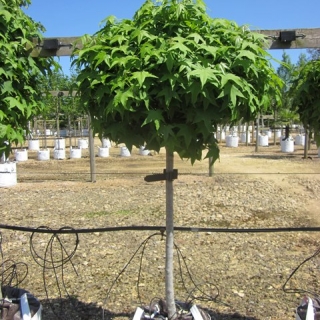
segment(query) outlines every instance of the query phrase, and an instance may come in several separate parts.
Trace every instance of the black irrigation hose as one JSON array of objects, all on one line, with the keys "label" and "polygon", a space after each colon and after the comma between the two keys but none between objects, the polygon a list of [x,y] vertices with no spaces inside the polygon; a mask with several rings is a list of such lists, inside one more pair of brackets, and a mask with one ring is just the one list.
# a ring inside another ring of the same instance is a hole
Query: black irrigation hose
[{"label": "black irrigation hose", "polygon": [[[43,269],[42,272],[44,287],[47,298],[50,302],[49,295],[47,288],[46,270],[51,270],[53,273],[56,285],[59,293],[60,299],[62,298],[62,288],[72,303],[72,300],[67,288],[65,281],[65,269],[67,262],[71,263],[73,269],[78,277],[78,274],[72,260],[77,250],[79,242],[79,237],[77,233],[73,231],[72,235],[75,239],[71,252],[69,252],[63,242],[63,238],[62,240],[57,233],[51,233],[51,236],[43,253],[39,254],[35,247],[35,241],[34,237],[37,232],[35,230],[30,237],[30,251],[33,258],[36,263]],[[58,320],[60,317],[56,310],[54,305],[50,303],[51,308]],[[52,230],[45,226],[41,226],[36,230]],[[64,227],[59,230],[73,230],[72,228],[68,227]],[[58,249],[60,253],[60,258],[55,257],[57,256],[56,250]],[[58,275],[58,269],[61,273],[61,276]]]},{"label": "black irrigation hose", "polygon": [[[188,266],[185,258],[182,254],[178,246],[175,243],[174,246],[178,256],[178,260],[180,277],[182,281],[184,289],[188,294],[187,300],[191,300],[184,303],[188,306],[193,300],[206,301],[211,301],[227,305],[227,304],[217,299],[219,295],[219,289],[216,284],[212,284],[217,291],[217,293],[215,296],[205,293],[195,281],[192,276],[191,272]],[[106,296],[103,303],[105,307],[110,294],[113,289],[119,278],[126,270],[134,258],[136,257],[140,250],[141,250],[140,262],[138,272],[138,277],[136,286],[139,302],[140,300],[140,305],[142,304],[139,286],[141,275],[143,262],[143,258],[145,254],[145,250],[148,243],[153,237],[157,236],[161,236],[161,239],[166,236],[161,232],[159,233],[155,233],[149,236],[144,240],[142,242],[137,249],[129,259],[129,260],[121,270],[113,281],[107,292]],[[191,291],[187,289],[182,270],[182,266],[181,259],[191,282],[194,287]],[[196,296],[192,293],[197,290],[203,295],[201,296]],[[105,309],[103,308],[102,316],[102,320],[106,319],[105,318]],[[153,298],[149,306],[151,311],[151,307],[152,301],[157,300],[161,300],[157,298]]]},{"label": "black irrigation hose", "polygon": [[[43,226],[36,228],[19,227],[4,225],[0,225],[0,229],[7,229],[32,232],[30,239],[30,250],[35,262],[39,264],[43,269],[43,278],[46,294],[48,299],[48,295],[45,277],[45,271],[49,269],[53,270],[60,296],[62,292],[58,279],[57,268],[62,268],[61,272],[62,286],[70,300],[70,297],[64,281],[64,268],[66,263],[70,262],[76,274],[77,274],[74,264],[71,261],[77,250],[79,242],[79,233],[97,232],[97,230],[107,232],[107,231],[148,230],[155,230],[160,232],[147,237],[140,245],[112,283],[107,293],[104,303],[105,304],[118,278],[124,273],[126,269],[138,252],[142,248],[140,260],[140,265],[138,273],[138,280],[137,287],[139,300],[140,299],[139,286],[139,282],[141,275],[142,261],[148,241],[153,237],[159,235],[163,238],[165,229],[163,226],[139,226],[113,227],[93,229],[74,229],[70,227],[66,227],[56,230]],[[184,258],[176,243],[174,245],[177,252],[181,279],[184,287],[188,294],[188,299],[206,301],[213,301],[227,305],[217,299],[219,295],[219,288],[214,284],[210,284],[217,290],[217,294],[213,296],[204,292],[195,282]],[[320,227],[275,228],[253,229],[231,229],[176,227],[175,230],[192,232],[247,233],[290,232],[300,232],[304,231],[319,232]],[[2,269],[2,280],[9,281],[11,285],[14,279],[17,285],[22,282],[28,272],[28,266],[24,263],[12,263],[10,267],[6,268],[3,266],[11,261],[3,261],[2,244],[2,235],[0,231],[0,252],[3,263],[0,266]],[[317,293],[301,289],[293,288],[286,288],[287,284],[300,267],[320,253],[319,247],[314,254],[308,257],[295,268],[287,279],[282,288],[285,293],[305,293],[317,296]],[[34,237],[36,233],[51,234],[50,239],[45,249],[44,255],[40,255],[36,250],[34,246]],[[75,237],[74,248],[68,253],[66,248],[58,234],[73,234]],[[181,260],[182,260],[188,275],[194,287],[191,291],[187,290],[186,284],[183,278]],[[17,265],[22,265],[26,267],[26,273],[22,280],[18,278]],[[59,242],[61,257],[57,260],[54,255],[53,242]],[[203,295],[201,296],[196,296],[192,293],[197,290]],[[51,305],[53,313],[60,319],[54,307]],[[103,320],[105,310],[103,308]]]},{"label": "black irrigation hose", "polygon": [[[110,227],[92,228],[76,229],[68,227],[57,229],[51,229],[42,227],[36,228],[15,226],[9,225],[0,224],[0,229],[6,229],[14,231],[19,231],[35,233],[58,234],[81,234],[86,233],[105,232],[128,231],[158,231],[162,232],[166,229],[165,226],[130,226]],[[232,233],[272,233],[295,232],[320,232],[320,227],[290,227],[268,228],[214,228],[192,227],[174,227],[175,231],[187,232],[191,232]]]},{"label": "black irrigation hose", "polygon": [[[144,240],[133,254],[129,259],[129,260],[125,265],[120,271],[112,283],[108,290],[106,294],[106,296],[103,302],[103,306],[105,306],[112,290],[119,278],[125,271],[130,264],[134,258],[138,253],[141,248],[143,248],[142,253],[142,257],[143,255],[144,249],[149,240],[153,237],[157,235],[159,235],[159,233],[156,233],[149,236]],[[137,286],[138,286],[141,273],[141,264],[142,258],[141,256],[140,262],[140,266],[138,274],[138,281]],[[106,319],[105,318],[105,310],[103,307],[102,316],[102,320]],[[140,297],[139,290],[138,291],[138,295],[140,299]],[[161,237],[163,234],[164,233],[160,233]]]},{"label": "black irrigation hose", "polygon": [[282,290],[286,293],[292,293],[307,294],[311,295],[315,297],[319,297],[319,293],[307,290],[295,288],[286,288],[287,285],[290,280],[297,271],[307,262],[315,257],[320,254],[320,248],[318,248],[315,252],[315,253],[308,257],[299,264],[291,273],[282,287]]}]

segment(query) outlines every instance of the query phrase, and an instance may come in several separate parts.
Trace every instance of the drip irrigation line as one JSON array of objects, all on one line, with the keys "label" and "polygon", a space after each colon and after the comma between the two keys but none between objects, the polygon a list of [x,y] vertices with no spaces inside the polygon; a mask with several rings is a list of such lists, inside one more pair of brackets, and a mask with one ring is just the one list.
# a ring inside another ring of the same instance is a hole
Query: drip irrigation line
[{"label": "drip irrigation line", "polygon": [[[320,174],[320,172],[268,172],[270,173],[262,172],[237,172],[233,173],[231,172],[227,172],[225,173],[214,173],[214,176],[225,175],[316,175]],[[26,176],[30,175],[34,176],[35,174],[42,175],[58,175],[56,174],[63,175],[67,174],[70,175],[90,175],[90,172],[53,172],[55,173],[50,172],[46,173],[47,172],[31,172],[27,173],[21,173],[20,176]],[[97,172],[94,174],[99,175],[140,175],[157,174],[154,172],[149,173],[141,172]],[[183,175],[208,176],[208,172],[190,173],[192,172],[179,172],[179,175]]]},{"label": "drip irrigation line", "polygon": [[[164,226],[126,226],[112,227],[90,228],[73,229],[67,228],[55,229],[41,228],[36,228],[17,226],[8,225],[0,224],[0,229],[6,229],[15,231],[19,231],[35,233],[60,234],[78,234],[85,233],[106,232],[129,231],[157,231],[164,232],[167,228]],[[199,232],[214,233],[276,233],[299,232],[320,232],[320,227],[290,227],[268,228],[240,228],[242,229],[234,228],[213,228],[191,227],[174,227],[174,231],[189,232]]]}]

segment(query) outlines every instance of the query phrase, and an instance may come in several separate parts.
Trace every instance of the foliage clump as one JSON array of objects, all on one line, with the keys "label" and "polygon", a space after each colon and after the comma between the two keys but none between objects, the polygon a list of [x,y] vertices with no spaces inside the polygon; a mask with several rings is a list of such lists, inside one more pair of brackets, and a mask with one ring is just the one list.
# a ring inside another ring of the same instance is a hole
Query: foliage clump
[{"label": "foliage clump", "polygon": [[27,47],[32,47],[32,38],[35,37],[41,38],[41,33],[44,29],[24,13],[21,7],[29,4],[30,0],[0,0],[0,73],[1,77],[0,92],[0,157],[4,152],[8,157],[11,147],[11,143],[22,143],[28,128],[28,122],[34,115],[39,113],[42,109],[41,98],[41,93],[36,89],[39,75],[48,73],[52,64],[53,59],[34,59],[28,55]]},{"label": "foliage clump", "polygon": [[315,133],[315,139],[318,146],[320,146],[320,60],[313,60],[308,62],[305,66],[300,69],[297,77],[293,81],[291,88],[291,93],[293,97],[293,106],[295,106],[302,122],[305,128]]},{"label": "foliage clump", "polygon": [[81,71],[77,79],[83,105],[91,115],[93,130],[101,136],[107,136],[119,143],[125,143],[129,148],[147,143],[147,148],[158,151],[162,147],[166,147],[169,152],[177,152],[181,158],[189,158],[193,162],[201,159],[203,150],[208,149],[207,156],[216,160],[219,155],[218,147],[213,134],[219,124],[232,123],[241,120],[252,120],[258,112],[270,105],[270,100],[279,97],[281,84],[270,63],[270,56],[263,48],[265,41],[264,35],[252,32],[245,26],[239,26],[233,21],[212,18],[207,14],[204,2],[200,0],[167,0],[157,1],[147,0],[135,14],[132,20],[127,19],[119,21],[113,15],[107,18],[103,27],[92,37],[87,35],[83,37],[84,47],[79,51],[74,63]]}]

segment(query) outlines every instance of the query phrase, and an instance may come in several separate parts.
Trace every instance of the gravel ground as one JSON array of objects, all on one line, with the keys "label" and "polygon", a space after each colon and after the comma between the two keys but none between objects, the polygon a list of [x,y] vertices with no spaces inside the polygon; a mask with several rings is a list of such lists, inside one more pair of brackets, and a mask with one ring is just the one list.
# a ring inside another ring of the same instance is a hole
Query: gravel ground
[{"label": "gravel ground", "polygon": [[[165,242],[160,231],[165,222],[165,182],[146,183],[143,178],[147,174],[163,172],[165,157],[163,153],[152,156],[138,156],[136,149],[130,158],[119,158],[119,148],[112,147],[109,158],[96,158],[97,182],[90,183],[88,154],[81,159],[38,161],[31,152],[28,161],[18,163],[18,185],[1,189],[0,206],[3,225],[53,229],[67,227],[75,230],[101,228],[87,233],[67,234],[56,236],[2,228],[2,250],[5,269],[15,263],[19,280],[26,276],[20,286],[32,292],[43,304],[43,319],[99,319],[112,317],[131,319],[137,306],[150,304],[150,300],[164,298],[164,274]],[[310,153],[312,160],[302,160],[302,148],[291,154],[278,153],[279,146],[261,149],[257,154],[253,146],[236,148],[222,148],[220,161],[215,165],[213,177],[208,177],[206,160],[192,165],[175,157],[175,166],[179,171],[179,177],[174,183],[174,199],[175,227],[192,227],[193,232],[175,231],[175,296],[179,301],[192,301],[209,310],[212,319],[295,319],[295,309],[305,294],[302,290],[318,293],[320,260],[317,255],[301,266],[290,279],[291,273],[307,258],[313,255],[319,248],[318,233],[314,232],[229,232],[233,229],[247,229],[309,227],[319,226],[320,182],[320,161],[314,148]],[[135,230],[104,232],[101,227],[158,226],[157,230]],[[218,228],[227,232],[199,231],[199,228]],[[10,274],[12,268],[4,273]],[[282,289],[286,283],[286,292]]]}]

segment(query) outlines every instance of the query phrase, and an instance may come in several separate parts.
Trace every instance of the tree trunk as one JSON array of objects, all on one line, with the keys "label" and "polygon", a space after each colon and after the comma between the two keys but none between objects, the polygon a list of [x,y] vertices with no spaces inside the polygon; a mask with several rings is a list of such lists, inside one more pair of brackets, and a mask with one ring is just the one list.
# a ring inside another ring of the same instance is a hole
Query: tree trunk
[{"label": "tree trunk", "polygon": [[96,182],[96,170],[95,164],[94,145],[94,140],[93,131],[91,125],[91,119],[89,114],[88,118],[89,136],[89,144],[90,162],[90,170],[91,182]]},{"label": "tree trunk", "polygon": [[212,177],[213,176],[214,168],[212,161],[213,158],[211,157],[209,157],[208,161],[209,159],[209,177]]},{"label": "tree trunk", "polygon": [[304,153],[304,159],[307,159],[308,155],[308,151],[309,135],[309,130],[305,129],[305,138]]},{"label": "tree trunk", "polygon": [[[168,319],[172,319],[176,317],[176,310],[174,294],[174,287],[173,264],[173,258],[174,236],[173,201],[173,181],[167,179],[166,182],[166,263],[165,268],[166,276],[165,281],[166,299],[168,310]],[[173,172],[174,158],[174,154],[166,149],[166,172],[168,173]]]},{"label": "tree trunk", "polygon": [[[259,120],[260,114],[257,118],[256,125],[256,135],[255,140],[256,138],[255,148],[255,152],[258,152],[259,150],[259,143],[258,145],[259,141],[258,142],[259,138]],[[254,126],[253,129],[254,131]]]}]

